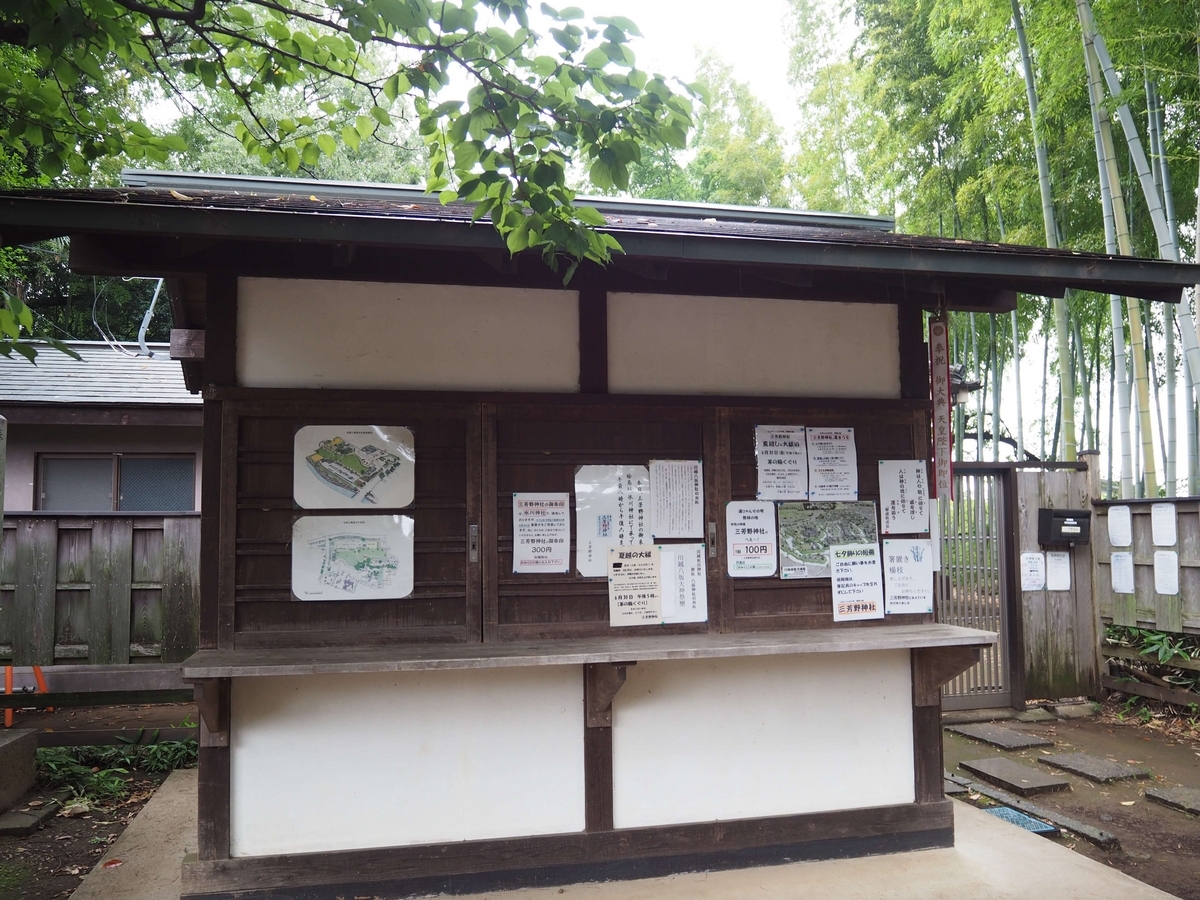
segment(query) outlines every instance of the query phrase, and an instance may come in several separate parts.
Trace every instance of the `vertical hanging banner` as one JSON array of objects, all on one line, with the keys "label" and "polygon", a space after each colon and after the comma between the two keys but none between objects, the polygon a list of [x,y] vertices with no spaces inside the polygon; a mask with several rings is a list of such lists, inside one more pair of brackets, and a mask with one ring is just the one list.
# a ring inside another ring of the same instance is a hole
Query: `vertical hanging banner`
[{"label": "vertical hanging banner", "polygon": [[545,572],[552,573],[569,573],[570,522],[569,509],[570,494],[566,493],[513,493],[513,573]]},{"label": "vertical hanging banner", "polygon": [[933,497],[953,500],[952,452],[953,441],[952,410],[953,397],[949,375],[949,344],[947,323],[943,315],[929,319],[929,329],[931,369],[931,394],[933,402],[933,432],[934,472]]},{"label": "vertical hanging banner", "polygon": [[930,529],[930,519],[926,467],[926,462],[922,460],[880,460],[879,464],[881,529],[883,534],[899,534],[928,533]]},{"label": "vertical hanging banner", "polygon": [[651,460],[649,470],[650,485],[651,537],[659,539],[686,538],[704,538],[703,516],[704,512],[702,464],[699,460]]},{"label": "vertical hanging banner", "polygon": [[809,500],[806,431],[805,426],[793,426],[755,425],[755,448],[757,468],[757,499],[762,500]]},{"label": "vertical hanging banner", "polygon": [[809,499],[815,501],[858,501],[858,473],[854,428],[806,428],[806,448],[808,460]]}]

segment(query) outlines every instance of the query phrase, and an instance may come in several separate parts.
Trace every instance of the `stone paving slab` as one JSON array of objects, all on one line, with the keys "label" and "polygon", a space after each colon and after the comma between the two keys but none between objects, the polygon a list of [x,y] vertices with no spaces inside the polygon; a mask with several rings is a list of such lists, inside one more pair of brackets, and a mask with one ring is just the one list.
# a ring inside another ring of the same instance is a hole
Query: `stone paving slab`
[{"label": "stone paving slab", "polygon": [[1065,780],[1022,765],[1009,759],[996,757],[961,762],[961,767],[1005,789],[1022,796],[1033,796],[1039,794],[1067,790],[1071,785]]},{"label": "stone paving slab", "polygon": [[947,796],[952,796],[958,794],[966,793],[969,790],[964,786],[948,780],[944,780],[944,794]]},{"label": "stone paving slab", "polygon": [[1023,749],[1034,747],[1054,746],[1054,742],[1043,737],[1031,734],[1001,725],[982,723],[950,726],[946,730],[1008,750]]},{"label": "stone paving slab", "polygon": [[1056,716],[1046,709],[1039,707],[1035,707],[1019,713],[1016,717],[1019,721],[1027,723],[1038,723],[1056,721]]},{"label": "stone paving slab", "polygon": [[1147,799],[1175,809],[1195,815],[1200,815],[1200,790],[1186,787],[1149,787],[1145,792]]},{"label": "stone paving slab", "polygon": [[[37,793],[26,798],[24,805],[0,815],[0,836],[25,837],[37,830],[57,814],[61,803],[69,794],[65,792],[57,792],[53,794]],[[33,806],[30,801],[41,801]]]},{"label": "stone paving slab", "polygon": [[1099,783],[1107,783],[1134,778],[1146,778],[1151,774],[1149,770],[1083,753],[1050,754],[1039,758],[1041,762]]}]

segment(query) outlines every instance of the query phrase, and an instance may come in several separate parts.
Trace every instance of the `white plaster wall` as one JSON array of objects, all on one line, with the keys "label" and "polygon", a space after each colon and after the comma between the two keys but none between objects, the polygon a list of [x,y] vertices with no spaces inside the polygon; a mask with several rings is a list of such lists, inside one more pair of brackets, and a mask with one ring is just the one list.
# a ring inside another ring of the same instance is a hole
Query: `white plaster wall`
[{"label": "white plaster wall", "polygon": [[576,666],[356,675],[241,678],[233,681],[231,735],[231,853],[244,856],[392,846],[580,831],[584,828],[584,787],[582,670]]},{"label": "white plaster wall", "polygon": [[8,424],[7,464],[5,473],[4,510],[15,512],[35,509],[34,498],[36,456],[40,453],[115,453],[166,454],[188,453],[195,454],[195,509],[200,510],[200,488],[202,464],[202,428],[186,426],[55,426]]},{"label": "white plaster wall", "polygon": [[897,651],[641,663],[628,669],[628,679],[613,703],[614,826],[621,828],[795,814],[912,802],[915,798],[909,651]]},{"label": "white plaster wall", "polygon": [[900,392],[897,311],[895,305],[616,293],[608,297],[608,369],[610,393],[636,393],[897,398]]},{"label": "white plaster wall", "polygon": [[240,278],[238,302],[237,377],[242,386],[436,390],[494,390],[571,392],[579,390],[578,292],[484,287],[248,278]]}]

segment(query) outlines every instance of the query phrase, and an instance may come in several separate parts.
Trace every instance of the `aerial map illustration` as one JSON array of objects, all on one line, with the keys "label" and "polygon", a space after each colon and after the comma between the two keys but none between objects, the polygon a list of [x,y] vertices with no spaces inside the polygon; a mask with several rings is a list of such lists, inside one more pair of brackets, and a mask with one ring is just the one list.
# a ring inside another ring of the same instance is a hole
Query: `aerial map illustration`
[{"label": "aerial map illustration", "polygon": [[343,508],[366,505],[394,508],[407,506],[413,499],[415,457],[411,431],[400,426],[306,426],[298,430],[295,437],[294,498],[301,508]]},{"label": "aerial map illustration", "polygon": [[293,526],[292,559],[292,591],[301,600],[345,600],[401,598],[411,593],[413,585],[413,520],[406,516],[383,515],[353,518],[305,516],[298,519]]},{"label": "aerial map illustration", "polygon": [[878,541],[878,529],[874,501],[854,502],[785,502],[778,504],[778,535],[780,547],[781,579],[791,579],[830,577],[829,546],[845,544],[873,543]]}]

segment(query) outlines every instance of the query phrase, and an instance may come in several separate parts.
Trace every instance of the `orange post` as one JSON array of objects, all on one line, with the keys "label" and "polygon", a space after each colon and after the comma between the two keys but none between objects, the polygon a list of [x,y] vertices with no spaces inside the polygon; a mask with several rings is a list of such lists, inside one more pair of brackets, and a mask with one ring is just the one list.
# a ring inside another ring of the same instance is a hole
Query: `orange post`
[{"label": "orange post", "polygon": [[[39,693],[49,693],[43,674],[39,665],[33,665],[32,667],[34,676],[37,684]],[[46,712],[54,712],[54,707],[47,707]]]}]

